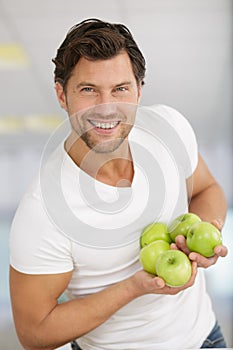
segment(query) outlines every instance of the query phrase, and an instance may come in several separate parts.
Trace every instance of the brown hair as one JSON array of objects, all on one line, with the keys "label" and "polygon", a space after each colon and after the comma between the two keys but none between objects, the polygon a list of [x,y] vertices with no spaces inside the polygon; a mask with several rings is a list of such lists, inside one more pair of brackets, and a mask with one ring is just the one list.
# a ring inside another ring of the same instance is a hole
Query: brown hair
[{"label": "brown hair", "polygon": [[133,70],[137,83],[142,83],[145,75],[145,60],[142,54],[133,38],[131,33],[125,25],[109,23],[98,19],[87,19],[72,27],[67,34],[66,38],[58,49],[56,57],[52,60],[55,65],[54,75],[55,77],[55,82],[61,83],[64,89],[64,91],[73,69],[81,57],[84,57],[89,60],[102,60],[111,58],[123,51],[127,52],[131,61]]}]

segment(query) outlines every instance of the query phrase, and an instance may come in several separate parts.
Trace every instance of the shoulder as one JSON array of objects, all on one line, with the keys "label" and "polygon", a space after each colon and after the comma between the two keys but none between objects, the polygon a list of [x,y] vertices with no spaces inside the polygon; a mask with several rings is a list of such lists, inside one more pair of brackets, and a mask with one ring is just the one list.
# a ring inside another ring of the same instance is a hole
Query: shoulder
[{"label": "shoulder", "polygon": [[158,123],[163,123],[164,127],[167,125],[167,127],[171,126],[176,131],[182,134],[183,134],[184,130],[189,132],[194,133],[193,129],[190,123],[186,117],[184,115],[174,108],[169,106],[160,104],[150,106],[142,107],[141,113],[143,114],[147,114],[147,115],[150,119],[151,124],[155,121]]},{"label": "shoulder", "polygon": [[182,168],[190,170],[185,170],[186,176],[189,176],[194,170],[197,164],[198,152],[197,142],[195,133],[190,123],[180,112],[173,108],[162,104],[139,107],[136,120],[136,126],[151,134],[162,142],[172,153],[179,164],[182,164]]}]

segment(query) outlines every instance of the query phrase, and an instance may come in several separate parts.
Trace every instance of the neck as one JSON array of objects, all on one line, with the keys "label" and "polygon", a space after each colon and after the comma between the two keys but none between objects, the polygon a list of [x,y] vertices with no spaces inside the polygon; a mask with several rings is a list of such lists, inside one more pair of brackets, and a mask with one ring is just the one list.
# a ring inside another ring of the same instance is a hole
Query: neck
[{"label": "neck", "polygon": [[74,162],[85,172],[97,180],[112,186],[123,187],[128,187],[131,185],[134,173],[133,169],[133,165],[131,153],[127,137],[120,146],[114,152],[104,153],[98,153],[89,148],[82,139],[78,138],[71,134],[66,141],[65,146],[66,151]]}]

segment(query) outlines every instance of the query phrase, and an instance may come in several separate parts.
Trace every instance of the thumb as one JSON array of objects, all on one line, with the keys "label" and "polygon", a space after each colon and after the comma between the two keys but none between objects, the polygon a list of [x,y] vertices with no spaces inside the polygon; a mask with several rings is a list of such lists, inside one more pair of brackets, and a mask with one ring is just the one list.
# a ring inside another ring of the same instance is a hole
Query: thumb
[{"label": "thumb", "polygon": [[156,277],[153,278],[154,288],[159,289],[163,288],[165,285],[165,281],[161,278],[156,276]]}]

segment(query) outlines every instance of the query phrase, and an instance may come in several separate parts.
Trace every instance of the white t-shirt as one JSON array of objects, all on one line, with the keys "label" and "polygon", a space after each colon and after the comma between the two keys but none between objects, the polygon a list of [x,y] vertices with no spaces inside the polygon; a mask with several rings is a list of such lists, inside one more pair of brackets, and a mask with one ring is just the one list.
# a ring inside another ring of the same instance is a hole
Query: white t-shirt
[{"label": "white t-shirt", "polygon": [[[143,228],[151,222],[158,221],[167,223],[188,210],[188,206],[185,180],[192,174],[197,164],[197,144],[192,128],[184,117],[172,108],[160,105],[149,107],[139,107],[135,124],[130,133],[129,140],[134,166],[134,177],[131,187],[113,187],[95,180],[77,167],[65,151],[63,143],[54,151],[49,159],[42,164],[40,173],[22,200],[16,213],[12,226],[10,238],[10,263],[16,269],[27,274],[52,274],[73,271],[67,294],[70,298],[79,298],[98,291],[131,275],[141,268],[139,261],[139,237]],[[104,323],[78,340],[79,345],[85,350],[150,349],[178,349],[199,348],[216,322],[210,299],[206,291],[204,273],[200,268],[194,286],[174,296],[166,295],[147,295],[139,297],[120,309]]]}]

